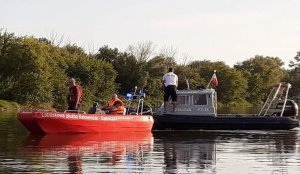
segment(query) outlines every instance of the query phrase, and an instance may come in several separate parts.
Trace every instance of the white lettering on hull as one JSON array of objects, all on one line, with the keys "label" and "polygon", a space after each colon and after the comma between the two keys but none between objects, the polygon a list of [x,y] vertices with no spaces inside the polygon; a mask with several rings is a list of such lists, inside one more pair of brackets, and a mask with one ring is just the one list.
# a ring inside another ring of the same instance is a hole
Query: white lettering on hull
[{"label": "white lettering on hull", "polygon": [[208,112],[210,110],[207,108],[198,108],[198,112]]},{"label": "white lettering on hull", "polygon": [[65,119],[82,120],[89,120],[98,121],[96,120],[103,121],[111,121],[128,120],[133,120],[136,118],[133,116],[117,116],[103,115],[99,116],[97,115],[93,116],[89,115],[76,114],[70,113],[43,113],[42,116],[44,118],[61,118]]},{"label": "white lettering on hull", "polygon": [[[179,108],[175,108],[175,111],[180,112],[192,112],[192,109],[190,108],[186,108],[183,107]],[[209,108],[197,108],[197,112],[208,112],[209,110]]]},{"label": "white lettering on hull", "polygon": [[180,112],[191,112],[191,108],[175,108],[175,111]]}]

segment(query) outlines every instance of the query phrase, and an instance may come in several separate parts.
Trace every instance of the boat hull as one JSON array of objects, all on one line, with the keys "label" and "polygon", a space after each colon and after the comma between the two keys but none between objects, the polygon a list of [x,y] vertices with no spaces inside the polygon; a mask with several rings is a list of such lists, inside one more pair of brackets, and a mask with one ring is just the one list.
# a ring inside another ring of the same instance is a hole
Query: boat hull
[{"label": "boat hull", "polygon": [[154,117],[154,123],[153,130],[283,130],[292,129],[299,126],[299,122],[297,119],[289,117],[269,116],[256,116],[254,115],[242,116],[197,116],[168,114],[160,115],[154,114],[153,119]]},{"label": "boat hull", "polygon": [[153,119],[151,115],[116,115],[96,114],[74,113],[48,112],[19,112],[17,117],[27,130],[34,134],[47,134],[70,133],[92,133],[115,132],[136,132],[151,131],[153,124]]}]

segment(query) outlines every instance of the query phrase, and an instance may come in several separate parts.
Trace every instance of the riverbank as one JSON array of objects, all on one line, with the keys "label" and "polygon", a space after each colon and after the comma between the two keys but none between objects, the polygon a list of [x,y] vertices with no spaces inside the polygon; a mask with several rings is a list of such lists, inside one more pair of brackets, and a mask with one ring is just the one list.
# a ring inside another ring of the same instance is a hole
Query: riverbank
[{"label": "riverbank", "polygon": [[20,105],[18,103],[4,100],[0,100],[0,109],[1,111],[6,110],[18,110],[20,109]]},{"label": "riverbank", "polygon": [[53,109],[49,104],[41,104],[31,105],[33,104],[23,105],[19,104],[16,102],[9,101],[5,100],[0,100],[0,111],[34,111],[42,109],[42,110],[46,110],[55,111],[54,107]]}]

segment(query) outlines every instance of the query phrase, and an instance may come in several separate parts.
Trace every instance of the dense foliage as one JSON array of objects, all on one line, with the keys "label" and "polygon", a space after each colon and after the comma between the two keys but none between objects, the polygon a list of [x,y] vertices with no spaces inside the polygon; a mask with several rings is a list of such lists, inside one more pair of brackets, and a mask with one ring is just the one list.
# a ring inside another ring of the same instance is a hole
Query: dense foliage
[{"label": "dense foliage", "polygon": [[115,92],[115,83],[116,73],[111,64],[105,61],[99,60],[92,56],[85,54],[80,48],[75,45],[68,45],[64,47],[57,47],[45,39],[38,39],[31,37],[17,37],[10,33],[4,32],[0,32],[0,39],[0,98],[3,99],[17,102],[24,105],[43,106],[59,108],[66,108],[66,101],[68,78],[74,77],[77,81],[84,89],[84,106],[89,106],[93,101],[102,99],[105,100],[109,94]]},{"label": "dense foliage", "polygon": [[29,36],[20,37],[5,31],[0,31],[0,99],[14,101],[24,105],[43,106],[52,107],[60,109],[66,108],[66,101],[68,82],[69,77],[74,77],[84,90],[84,108],[89,107],[93,101],[97,101],[103,104],[107,101],[111,93],[118,92],[122,97],[126,92],[133,91],[136,85],[139,91],[144,91],[147,95],[147,102],[153,105],[159,105],[162,101],[162,92],[161,79],[168,67],[175,67],[175,72],[179,78],[179,89],[187,88],[186,81],[188,80],[190,88],[195,88],[200,85],[207,85],[214,71],[217,70],[217,75],[219,82],[219,87],[209,86],[216,89],[218,93],[218,101],[223,105],[260,104],[266,97],[272,84],[284,80],[293,84],[292,96],[300,96],[300,64],[299,53],[291,63],[292,69],[288,71],[282,68],[283,62],[278,57],[272,57],[256,56],[245,61],[238,63],[232,68],[227,65],[223,62],[213,62],[205,60],[199,61],[194,61],[184,64],[178,64],[172,56],[163,53],[154,55],[153,52],[154,48],[151,42],[132,46],[126,51],[122,52],[115,48],[110,48],[106,46],[99,48],[98,52],[94,54],[87,54],[82,48],[72,44],[68,44],[64,46],[59,46],[45,38],[36,38]]}]

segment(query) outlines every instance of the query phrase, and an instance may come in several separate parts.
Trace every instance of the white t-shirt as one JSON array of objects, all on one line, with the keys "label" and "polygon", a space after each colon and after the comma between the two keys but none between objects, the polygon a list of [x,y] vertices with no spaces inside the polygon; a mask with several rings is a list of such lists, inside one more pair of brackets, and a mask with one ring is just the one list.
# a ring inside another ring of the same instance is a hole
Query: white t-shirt
[{"label": "white t-shirt", "polygon": [[177,86],[178,76],[172,72],[169,72],[165,74],[162,79],[164,82],[165,86],[172,85],[173,85]]}]

